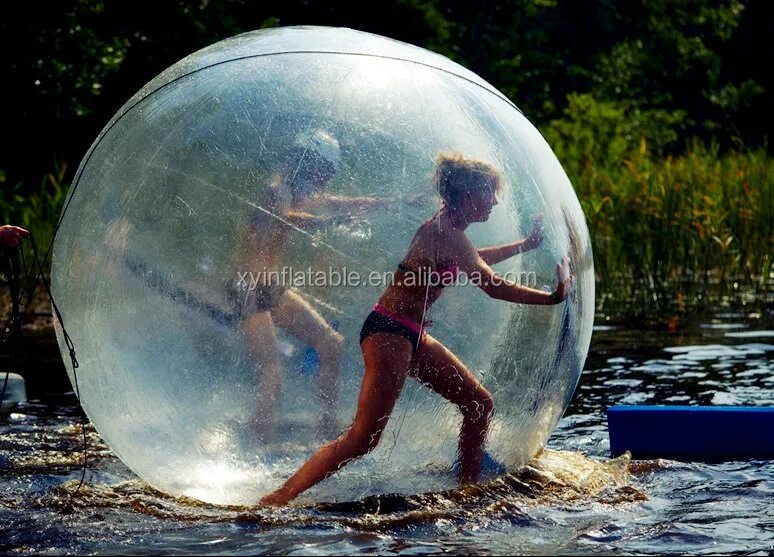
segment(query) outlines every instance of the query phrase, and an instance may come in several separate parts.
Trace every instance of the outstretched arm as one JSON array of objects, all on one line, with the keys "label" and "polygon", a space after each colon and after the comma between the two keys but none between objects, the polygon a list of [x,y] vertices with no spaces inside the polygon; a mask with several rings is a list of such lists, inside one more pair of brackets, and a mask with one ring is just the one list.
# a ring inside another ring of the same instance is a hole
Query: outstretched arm
[{"label": "outstretched arm", "polygon": [[525,239],[515,242],[498,246],[487,247],[478,249],[478,254],[487,265],[493,265],[521,253],[528,251],[537,247],[542,244],[543,238],[543,215],[539,214],[534,220],[531,231]]},{"label": "outstretched arm", "polygon": [[308,230],[322,227],[335,221],[336,219],[330,216],[313,214],[303,211],[288,211],[282,215],[283,220],[301,229]]},{"label": "outstretched arm", "polygon": [[331,210],[336,212],[345,211],[365,212],[371,210],[388,206],[391,200],[384,198],[361,196],[354,197],[333,195],[322,193],[311,197],[304,205],[312,206]]},{"label": "outstretched arm", "polygon": [[551,293],[522,286],[508,280],[494,271],[483,259],[461,230],[455,236],[455,247],[460,256],[455,257],[461,270],[467,274],[469,280],[480,288],[490,297],[510,302],[537,305],[554,305],[566,299],[572,287],[573,278],[569,272],[569,259],[565,256],[556,266],[558,283],[555,291]]},{"label": "outstretched arm", "polygon": [[478,249],[478,254],[487,265],[492,265],[534,248],[529,245],[527,239],[524,239],[519,241],[504,245],[487,247]]},{"label": "outstretched arm", "polygon": [[326,209],[338,212],[345,211],[363,213],[376,209],[394,206],[400,203],[411,206],[423,206],[430,202],[435,195],[430,189],[414,196],[396,199],[367,196],[346,196],[334,195],[326,193],[320,193],[310,198],[304,202],[304,206],[312,206]]}]

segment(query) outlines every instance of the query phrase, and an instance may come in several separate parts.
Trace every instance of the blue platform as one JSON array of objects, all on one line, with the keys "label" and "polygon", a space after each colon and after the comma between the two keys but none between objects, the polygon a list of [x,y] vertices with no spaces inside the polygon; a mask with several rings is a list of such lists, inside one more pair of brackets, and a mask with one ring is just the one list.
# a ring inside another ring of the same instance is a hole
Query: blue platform
[{"label": "blue platform", "polygon": [[689,461],[718,461],[760,459],[774,459],[774,407],[684,406],[628,406],[622,405],[609,408],[607,413],[611,452],[614,457],[628,450],[634,459],[664,458]]}]

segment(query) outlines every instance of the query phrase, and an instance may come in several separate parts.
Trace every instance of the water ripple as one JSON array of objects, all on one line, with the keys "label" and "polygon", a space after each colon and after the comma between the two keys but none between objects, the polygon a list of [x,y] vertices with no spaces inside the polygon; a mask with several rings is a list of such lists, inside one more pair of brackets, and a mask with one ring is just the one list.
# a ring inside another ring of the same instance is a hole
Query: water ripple
[{"label": "water ripple", "polygon": [[74,406],[37,403],[19,406],[0,417],[0,551],[9,554],[47,553],[270,554],[455,554],[478,555],[535,553],[544,554],[610,553],[665,554],[770,553],[774,548],[774,467],[769,460],[707,464],[660,460],[629,463],[627,458],[610,460],[605,417],[606,408],[617,403],[774,405],[773,345],[763,340],[774,336],[773,326],[747,314],[729,313],[675,332],[630,330],[624,327],[596,326],[590,356],[571,407],[555,431],[546,450],[522,471],[478,486],[414,496],[384,495],[359,501],[272,509],[214,506],[157,492],[133,476],[102,442],[92,428],[87,429],[89,469],[78,497],[72,498],[80,477],[83,455],[78,413]]}]

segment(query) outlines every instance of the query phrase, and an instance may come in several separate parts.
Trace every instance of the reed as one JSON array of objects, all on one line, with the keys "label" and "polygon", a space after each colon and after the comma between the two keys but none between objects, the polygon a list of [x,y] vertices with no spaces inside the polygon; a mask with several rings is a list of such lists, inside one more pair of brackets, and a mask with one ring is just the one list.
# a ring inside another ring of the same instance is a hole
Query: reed
[{"label": "reed", "polygon": [[708,147],[695,142],[680,156],[653,156],[643,139],[638,147],[617,160],[592,163],[568,153],[558,153],[577,191],[587,217],[594,251],[599,296],[598,308],[602,313],[656,318],[711,305],[736,304],[753,307],[771,303],[772,279],[773,195],[774,165],[764,150],[733,151],[721,154],[716,146]]},{"label": "reed", "polygon": [[[764,149],[720,153],[717,147],[694,143],[680,156],[661,156],[650,152],[644,139],[633,150],[610,157],[611,149],[590,151],[558,142],[557,154],[574,184],[587,218],[594,252],[598,295],[597,310],[605,315],[626,318],[665,319],[682,312],[725,304],[746,305],[750,310],[772,303],[774,276],[772,266],[772,239],[774,235],[774,165]],[[0,188],[0,222],[13,222],[33,230],[41,250],[45,250],[53,234],[67,191],[65,165],[59,165],[31,192],[20,185]]]},{"label": "reed", "polygon": [[[0,170],[0,224],[13,224],[21,226],[31,231],[34,236],[42,259],[50,244],[70,185],[64,182],[68,166],[63,163],[54,165],[54,170],[45,175],[37,187],[31,187],[21,183],[10,185],[5,182],[5,174]],[[30,265],[33,261],[33,253],[29,242],[24,242],[23,247],[24,260]],[[50,268],[50,257],[45,266],[46,273]]]}]

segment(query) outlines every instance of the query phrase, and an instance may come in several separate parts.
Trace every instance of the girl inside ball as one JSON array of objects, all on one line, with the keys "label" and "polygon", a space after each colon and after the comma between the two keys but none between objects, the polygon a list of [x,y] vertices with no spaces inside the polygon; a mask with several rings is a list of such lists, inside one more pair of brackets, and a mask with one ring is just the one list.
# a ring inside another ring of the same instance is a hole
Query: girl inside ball
[{"label": "girl inside ball", "polygon": [[539,217],[527,239],[495,247],[475,248],[464,232],[472,224],[488,220],[502,186],[501,174],[494,165],[455,153],[438,155],[433,183],[444,207],[419,227],[396,274],[365,321],[360,334],[360,342],[365,368],[354,421],[342,435],[318,449],[307,462],[278,489],[261,500],[264,505],[282,505],[337,471],[350,461],[366,454],[376,447],[407,377],[412,377],[458,407],[463,418],[459,439],[459,483],[474,482],[478,479],[485,441],[494,407],[493,398],[454,353],[427,332],[427,312],[443,293],[444,288],[455,283],[459,273],[464,273],[490,297],[508,302],[541,305],[557,304],[565,300],[573,284],[566,256],[556,267],[558,286],[551,293],[524,287],[509,281],[492,270],[492,265],[540,245],[542,237]]},{"label": "girl inside ball", "polygon": [[344,339],[300,294],[278,280],[284,264],[284,249],[294,234],[310,234],[320,227],[387,204],[387,200],[370,197],[348,197],[331,195],[326,191],[339,169],[341,156],[339,141],[328,132],[318,128],[299,134],[288,151],[285,162],[258,199],[251,219],[239,236],[240,241],[232,262],[236,277],[241,277],[231,288],[230,297],[239,314],[251,357],[256,364],[260,386],[254,419],[258,441],[270,442],[274,435],[276,407],[283,380],[276,326],[315,349],[319,357],[318,379],[322,409],[319,425],[320,436],[329,438],[340,430],[336,421],[339,386],[339,369]]}]

